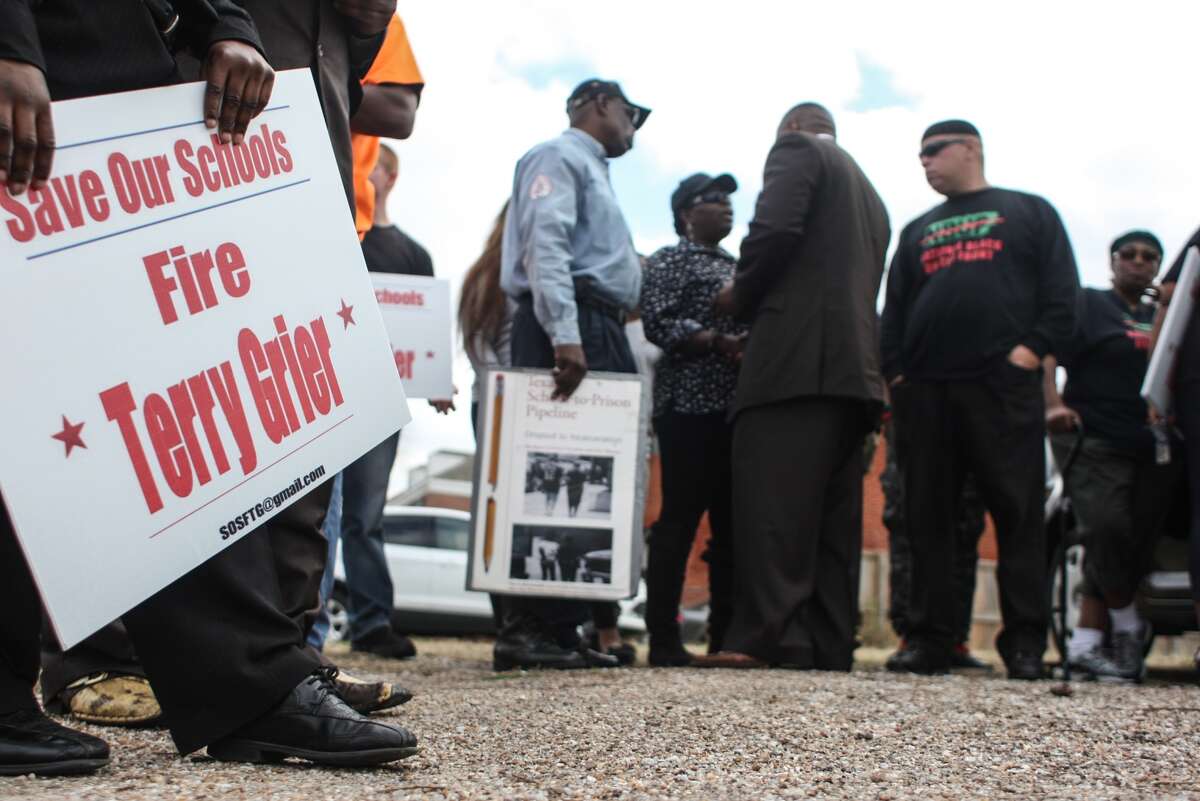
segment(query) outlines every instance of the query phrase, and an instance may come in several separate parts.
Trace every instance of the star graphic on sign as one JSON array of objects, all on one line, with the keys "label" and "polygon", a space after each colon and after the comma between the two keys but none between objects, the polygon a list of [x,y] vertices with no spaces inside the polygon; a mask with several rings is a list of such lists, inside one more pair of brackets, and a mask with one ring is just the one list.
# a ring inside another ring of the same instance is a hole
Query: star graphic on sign
[{"label": "star graphic on sign", "polygon": [[336,314],[343,319],[344,325],[344,330],[348,328],[351,324],[356,324],[353,317],[353,306],[348,306],[343,298],[341,301],[341,308]]},{"label": "star graphic on sign", "polygon": [[81,431],[85,424],[82,422],[75,424],[70,423],[64,414],[62,418],[63,429],[51,437],[64,443],[65,451],[64,457],[69,457],[72,451],[75,447],[86,448],[85,444],[82,440],[80,435]]},{"label": "star graphic on sign", "polygon": [[435,353],[432,351],[427,351],[425,355],[427,359],[432,359],[435,357]]}]

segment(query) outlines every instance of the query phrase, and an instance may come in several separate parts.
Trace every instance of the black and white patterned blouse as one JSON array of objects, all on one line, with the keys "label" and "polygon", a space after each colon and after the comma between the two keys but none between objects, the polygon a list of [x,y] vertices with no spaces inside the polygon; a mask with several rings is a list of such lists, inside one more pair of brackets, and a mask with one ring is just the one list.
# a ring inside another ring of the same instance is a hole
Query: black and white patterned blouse
[{"label": "black and white patterned blouse", "polygon": [[747,329],[728,318],[714,315],[712,301],[722,286],[733,278],[737,260],[724,249],[705,246],[681,238],[679,245],[663,247],[648,258],[644,274],[640,306],[646,338],[665,352],[657,365],[654,382],[654,416],[670,412],[685,414],[706,414],[726,411],[732,402],[737,380],[737,367],[718,353],[687,355],[679,348],[692,334],[709,329],[736,336]]}]

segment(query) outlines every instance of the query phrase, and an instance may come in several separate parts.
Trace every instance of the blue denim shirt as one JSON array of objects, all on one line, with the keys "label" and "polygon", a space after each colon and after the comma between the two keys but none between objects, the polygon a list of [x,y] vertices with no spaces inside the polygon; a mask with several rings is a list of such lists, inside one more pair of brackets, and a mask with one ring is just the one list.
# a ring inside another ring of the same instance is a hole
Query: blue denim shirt
[{"label": "blue denim shirt", "polygon": [[602,299],[629,311],[636,308],[641,288],[641,270],[628,227],[612,190],[604,148],[597,140],[579,129],[569,129],[557,138],[533,147],[517,164],[502,245],[501,286],[514,299],[532,293],[534,314],[554,345],[581,344],[573,279],[588,277],[593,283],[595,293]]}]

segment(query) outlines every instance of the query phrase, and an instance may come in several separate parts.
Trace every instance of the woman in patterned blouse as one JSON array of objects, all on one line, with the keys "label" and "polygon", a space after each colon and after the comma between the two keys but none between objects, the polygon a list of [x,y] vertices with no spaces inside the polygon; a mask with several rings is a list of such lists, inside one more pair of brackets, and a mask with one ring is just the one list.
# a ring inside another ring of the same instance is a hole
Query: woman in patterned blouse
[{"label": "woman in patterned blouse", "polygon": [[646,622],[650,637],[650,664],[657,666],[686,666],[696,661],[683,647],[678,623],[679,603],[688,558],[701,516],[708,511],[712,536],[704,559],[708,560],[710,585],[709,654],[719,651],[732,611],[731,482],[730,451],[733,431],[725,416],[733,398],[745,328],[713,313],[712,302],[718,291],[733,278],[736,260],[718,244],[731,232],[733,217],[729,196],[738,187],[731,175],[710,176],[699,172],[684,180],[670,198],[680,243],[657,250],[647,261],[640,305],[647,339],[665,351],[656,368],[654,387],[654,426],[661,453],[663,509],[651,532],[647,579],[648,595]]}]

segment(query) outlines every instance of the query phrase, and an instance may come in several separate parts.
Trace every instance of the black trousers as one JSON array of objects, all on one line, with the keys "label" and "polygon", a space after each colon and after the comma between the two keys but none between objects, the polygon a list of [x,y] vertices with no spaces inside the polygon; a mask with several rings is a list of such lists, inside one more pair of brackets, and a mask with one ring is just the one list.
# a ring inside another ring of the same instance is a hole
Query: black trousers
[{"label": "black trousers", "polygon": [[[1176,390],[1176,412],[1177,424],[1184,437],[1185,463],[1190,510],[1189,538],[1190,542],[1190,569],[1193,600],[1200,605],[1200,379],[1183,383]],[[1179,358],[1200,359],[1200,354],[1182,353]]]},{"label": "black trousers", "polygon": [[[896,441],[893,424],[889,423],[884,429],[887,442],[886,462],[880,480],[884,498],[883,521],[889,533],[889,619],[896,634],[904,639],[909,633],[908,613],[912,558],[902,474],[896,455]],[[985,527],[985,509],[974,480],[968,475],[956,516],[956,555],[953,579],[956,599],[954,637],[955,644],[968,643],[971,628],[978,559],[978,544]]]},{"label": "black trousers", "polygon": [[[283,611],[288,607],[274,553],[273,539],[289,536],[296,540],[319,525],[328,502],[329,482],[292,504],[265,526],[240,540],[124,615],[123,620],[132,643],[153,686],[178,749],[185,754],[206,746],[265,713],[320,664],[315,654],[304,647],[302,629]],[[31,707],[39,660],[40,602],[6,513],[0,523],[0,584],[9,592],[9,614],[0,617],[0,711]]]},{"label": "black trousers", "polygon": [[[278,519],[262,528],[263,536],[270,540],[270,557],[279,580],[279,610],[292,620],[305,638],[315,621],[320,605],[319,589],[328,553],[328,542],[320,532],[319,523],[315,528]],[[90,675],[100,673],[146,676],[123,620],[118,619],[66,651],[62,650],[48,629],[42,639],[41,665],[42,670],[40,687],[44,706],[55,711],[62,710],[64,699],[60,694],[73,682]],[[331,481],[316,490],[312,502],[327,508]],[[301,514],[311,515],[313,508]]]},{"label": "black trousers", "polygon": [[[619,609],[616,603],[602,602],[591,603],[565,599],[530,596],[509,596],[504,602],[505,630],[539,628],[566,646],[576,640],[574,629],[591,618],[597,628],[614,628],[617,624]],[[615,318],[590,305],[578,303],[578,322],[584,354],[590,370],[612,372],[637,373],[637,366],[622,324]],[[513,319],[511,346],[512,366],[549,369],[555,365],[553,346],[534,315],[531,297],[527,296],[519,300]]]},{"label": "black trousers", "polygon": [[732,479],[731,456],[733,428],[725,412],[710,414],[684,414],[669,412],[654,418],[662,466],[662,512],[651,530],[647,576],[646,624],[651,637],[678,638],[679,602],[685,579],[686,568],[698,525],[704,513],[708,511],[711,536],[705,558],[709,565],[710,610],[709,619],[710,651],[720,650],[732,615],[733,572],[732,543]]},{"label": "black trousers", "polygon": [[982,377],[971,381],[935,382],[908,380],[892,390],[899,463],[903,474],[913,560],[909,612],[909,640],[938,649],[950,649],[956,637],[957,588],[954,578],[958,555],[957,516],[966,474],[973,475],[985,505],[994,518],[999,549],[998,579],[1003,626],[996,645],[1004,658],[1019,650],[1043,653],[1049,616],[1047,589],[1043,499],[1045,475],[1044,413],[1040,370],[1026,371],[1004,360]]},{"label": "black trousers", "polygon": [[797,399],[745,410],[736,415],[732,448],[735,588],[734,616],[726,638],[725,649],[752,655],[767,662],[797,667],[847,671],[852,667],[857,623],[862,534],[863,438],[868,429],[866,404],[856,400],[814,397]]}]

